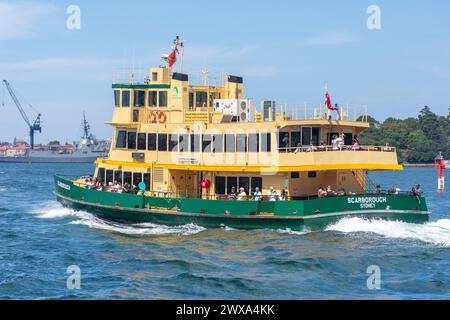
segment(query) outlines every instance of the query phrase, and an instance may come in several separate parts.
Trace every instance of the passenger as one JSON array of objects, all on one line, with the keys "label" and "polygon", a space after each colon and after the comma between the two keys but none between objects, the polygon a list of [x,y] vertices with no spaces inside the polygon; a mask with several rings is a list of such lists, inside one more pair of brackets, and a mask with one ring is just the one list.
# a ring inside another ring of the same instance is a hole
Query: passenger
[{"label": "passenger", "polygon": [[339,150],[338,143],[338,138],[335,134],[332,139],[332,150]]},{"label": "passenger", "polygon": [[231,189],[230,195],[229,193],[228,195],[228,200],[235,200],[237,199],[236,188],[233,186]]},{"label": "passenger", "polygon": [[398,195],[400,191],[400,187],[399,189],[395,183],[392,188],[388,191],[388,194]]},{"label": "passenger", "polygon": [[133,184],[130,190],[130,193],[133,194],[137,194],[138,190],[137,186]]},{"label": "passenger", "polygon": [[376,188],[375,193],[378,195],[382,194],[381,193],[381,187],[379,184],[377,186],[376,184]]},{"label": "passenger", "polygon": [[384,146],[383,151],[391,151],[391,148],[389,143],[386,143],[385,148]]},{"label": "passenger", "polygon": [[423,192],[423,191],[420,184],[418,182],[412,189],[412,195],[415,196],[422,196]]},{"label": "passenger", "polygon": [[123,193],[129,193],[130,191],[130,187],[129,183],[126,182],[123,187],[122,190]]},{"label": "passenger", "polygon": [[104,191],[104,183],[100,182],[99,181],[97,189],[95,190],[100,191]]},{"label": "passenger", "polygon": [[324,192],[325,192],[322,187],[323,186],[320,186],[317,193],[318,198],[322,198],[324,196]]},{"label": "passenger", "polygon": [[346,192],[344,188],[342,188],[336,192],[336,195],[339,196],[346,196]]},{"label": "passenger", "polygon": [[256,201],[261,201],[262,195],[261,191],[260,191],[259,187],[255,187],[255,190],[253,194],[253,200]]},{"label": "passenger", "polygon": [[275,192],[274,187],[271,186],[270,188],[269,197],[269,201],[277,201],[278,196],[277,195],[276,190]]},{"label": "passenger", "polygon": [[331,186],[328,186],[326,190],[326,195],[330,197],[333,196],[337,195],[336,194],[335,191],[332,190]]},{"label": "passenger", "polygon": [[352,142],[352,150],[355,151],[360,149],[360,147],[359,143],[357,139],[353,139]]},{"label": "passenger", "polygon": [[282,201],[283,201],[287,200],[288,196],[288,194],[287,190],[283,189],[282,188],[281,194],[279,200]]},{"label": "passenger", "polygon": [[94,186],[94,182],[93,184],[92,179],[86,179],[86,180],[85,184],[87,189],[92,189]]},{"label": "passenger", "polygon": [[237,199],[239,201],[247,200],[247,194],[244,188],[242,186],[239,190],[239,193]]},{"label": "passenger", "polygon": [[296,154],[300,152],[301,152],[301,147],[302,147],[301,143],[298,143],[296,148],[294,152]]}]

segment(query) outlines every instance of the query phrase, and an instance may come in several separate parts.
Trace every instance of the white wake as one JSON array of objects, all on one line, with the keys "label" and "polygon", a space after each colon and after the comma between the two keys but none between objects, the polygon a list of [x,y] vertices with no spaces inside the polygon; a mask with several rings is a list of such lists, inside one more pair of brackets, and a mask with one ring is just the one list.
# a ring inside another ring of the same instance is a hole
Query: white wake
[{"label": "white wake", "polygon": [[407,239],[413,239],[446,247],[450,247],[450,219],[442,219],[424,224],[414,224],[397,221],[375,220],[369,220],[361,218],[345,218],[332,225],[325,229],[328,231],[337,231],[345,233],[363,232],[380,234],[388,238]]}]

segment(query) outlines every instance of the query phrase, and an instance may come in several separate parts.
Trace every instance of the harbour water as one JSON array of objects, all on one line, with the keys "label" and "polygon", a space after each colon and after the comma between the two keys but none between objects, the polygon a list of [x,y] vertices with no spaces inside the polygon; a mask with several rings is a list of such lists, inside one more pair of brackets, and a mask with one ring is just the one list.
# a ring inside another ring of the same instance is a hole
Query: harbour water
[{"label": "harbour water", "polygon": [[[294,232],[286,230],[261,230],[207,229],[194,225],[172,227],[149,224],[123,225],[100,220],[86,212],[76,212],[57,203],[53,193],[53,174],[79,175],[93,172],[93,165],[83,164],[0,164],[0,299],[339,299],[450,299],[450,169],[446,173],[446,179],[449,183],[446,193],[438,193],[435,168],[407,168],[401,172],[371,172],[371,179],[387,188],[396,182],[402,190],[409,189],[417,182],[421,182],[432,214],[431,221],[424,225],[379,221],[370,222],[356,218],[345,219],[321,232]],[[77,265],[81,271],[81,289],[67,289],[67,267]],[[369,290],[367,284],[369,266],[379,266],[381,273],[381,289]]]}]

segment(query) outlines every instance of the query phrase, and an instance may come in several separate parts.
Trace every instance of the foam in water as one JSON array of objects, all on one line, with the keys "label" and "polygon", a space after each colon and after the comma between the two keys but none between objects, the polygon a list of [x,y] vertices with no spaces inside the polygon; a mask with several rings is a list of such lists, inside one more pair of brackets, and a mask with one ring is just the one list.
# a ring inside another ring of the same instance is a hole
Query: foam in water
[{"label": "foam in water", "polygon": [[433,244],[450,247],[450,219],[442,219],[424,224],[414,224],[397,221],[375,220],[369,220],[361,218],[345,218],[330,226],[325,230],[330,231],[337,231],[345,233],[362,232],[369,232],[382,235],[388,238],[409,239],[414,239]]},{"label": "foam in water", "polygon": [[111,222],[100,219],[85,211],[77,211],[63,206],[58,202],[50,201],[31,211],[31,213],[35,214],[40,218],[47,219],[51,219],[69,217],[73,217],[77,219],[72,221],[71,220],[70,224],[86,225],[90,228],[100,229],[124,234],[133,235],[174,235],[172,234],[187,235],[194,234],[205,230],[205,228],[192,224],[177,226],[169,226],[147,223],[133,224],[129,225]]}]

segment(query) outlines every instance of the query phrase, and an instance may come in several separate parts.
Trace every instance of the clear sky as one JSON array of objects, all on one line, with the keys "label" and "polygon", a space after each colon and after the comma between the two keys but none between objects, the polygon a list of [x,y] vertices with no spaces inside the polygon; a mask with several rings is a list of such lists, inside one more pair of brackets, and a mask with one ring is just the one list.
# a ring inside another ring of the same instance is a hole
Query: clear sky
[{"label": "clear sky", "polygon": [[[118,70],[147,68],[161,64],[160,54],[169,52],[174,36],[179,35],[186,40],[185,69],[196,73],[206,67],[212,74],[222,72],[244,76],[246,96],[256,99],[269,98],[282,102],[299,103],[306,101],[320,104],[324,98],[324,81],[328,81],[332,103],[368,104],[371,115],[380,120],[390,116],[403,118],[416,115],[424,105],[429,105],[434,112],[446,115],[450,106],[450,2],[446,0],[438,1],[381,1],[377,0],[333,1],[234,1],[152,1],[102,1],[98,0],[46,1],[0,1],[0,78],[8,80],[26,100],[21,100],[27,113],[34,119],[37,114],[23,101],[28,101],[43,114],[43,133],[36,136],[37,143],[55,139],[73,141],[81,135],[81,119],[84,110],[96,135],[105,138],[111,136],[111,128],[104,124],[112,115],[112,97],[111,83]],[[28,139],[27,127],[3,87],[0,93],[5,106],[0,106],[0,141],[12,141],[14,137]],[[67,6],[77,4],[81,10],[81,30],[69,30],[66,26]],[[369,16],[366,11],[369,5],[377,5],[381,10],[381,30],[369,30],[366,23]]]}]

